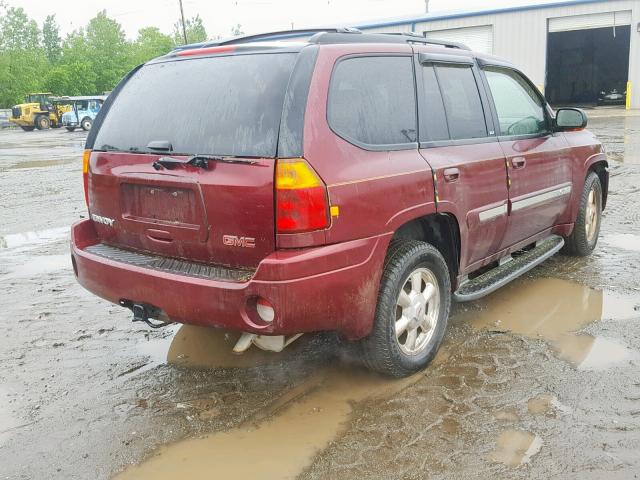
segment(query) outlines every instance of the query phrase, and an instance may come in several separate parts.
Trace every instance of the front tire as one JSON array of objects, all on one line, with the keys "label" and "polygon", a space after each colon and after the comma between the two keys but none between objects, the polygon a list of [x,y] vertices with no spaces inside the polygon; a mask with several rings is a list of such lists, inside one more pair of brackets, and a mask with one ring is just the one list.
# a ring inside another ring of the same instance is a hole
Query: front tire
[{"label": "front tire", "polygon": [[88,118],[84,118],[81,123],[81,127],[84,131],[88,131],[91,129],[92,125],[92,120]]},{"label": "front tire", "polygon": [[374,323],[370,335],[361,341],[364,363],[371,369],[392,377],[404,377],[416,372],[427,366],[437,353],[445,333],[451,304],[451,287],[448,267],[440,252],[430,244],[413,240],[396,240],[391,243],[386,259],[380,286]]},{"label": "front tire", "polygon": [[75,127],[65,127],[67,131],[71,132],[75,131]]},{"label": "front tire", "polygon": [[33,126],[21,126],[20,128],[25,131],[28,132],[30,132],[34,130],[36,128]]},{"label": "front tire", "polygon": [[36,125],[37,129],[42,130],[49,129],[51,125],[50,119],[46,116],[44,115],[40,115],[36,120]]},{"label": "front tire", "polygon": [[580,207],[573,231],[570,236],[565,239],[565,246],[563,249],[563,253],[574,256],[587,256],[591,254],[597,245],[601,225],[602,209],[602,187],[598,175],[594,172],[590,172],[586,179],[580,201]]}]

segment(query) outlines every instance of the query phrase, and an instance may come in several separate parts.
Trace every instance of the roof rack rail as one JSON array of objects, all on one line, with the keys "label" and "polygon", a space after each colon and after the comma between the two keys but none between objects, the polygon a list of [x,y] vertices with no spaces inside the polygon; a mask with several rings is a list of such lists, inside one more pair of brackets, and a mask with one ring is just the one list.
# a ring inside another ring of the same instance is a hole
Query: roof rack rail
[{"label": "roof rack rail", "polygon": [[255,41],[263,41],[271,39],[276,40],[280,40],[284,38],[294,37],[301,37],[307,35],[313,35],[321,33],[352,34],[360,34],[362,32],[356,28],[348,27],[334,27],[330,28],[324,28],[304,29],[269,32],[258,34],[241,36],[225,39],[208,41],[180,46],[176,46],[174,50],[183,50],[199,48],[211,47],[229,45],[247,43]]},{"label": "roof rack rail", "polygon": [[417,43],[442,46],[446,48],[452,48],[466,50],[471,50],[469,47],[461,43],[440,40],[427,38],[417,33],[413,32],[375,33],[362,33],[356,36],[344,35],[340,32],[331,32],[323,31],[314,35],[309,41],[311,43],[323,44],[342,43]]}]

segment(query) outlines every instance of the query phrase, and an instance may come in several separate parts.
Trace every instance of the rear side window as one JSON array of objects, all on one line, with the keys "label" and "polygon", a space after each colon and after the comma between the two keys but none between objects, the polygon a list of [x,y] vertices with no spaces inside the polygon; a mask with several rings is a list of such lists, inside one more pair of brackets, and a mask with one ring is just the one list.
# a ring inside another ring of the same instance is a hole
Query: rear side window
[{"label": "rear side window", "polygon": [[417,141],[416,103],[412,61],[410,57],[396,57],[372,56],[348,58],[339,62],[334,70],[329,91],[328,110],[328,121],[331,128],[339,135],[352,143],[373,146],[380,146],[413,143]]},{"label": "rear side window", "polygon": [[420,137],[421,141],[427,141],[449,140],[449,135],[444,106],[442,97],[435,74],[433,65],[421,66],[424,97],[424,111],[420,113]]},{"label": "rear side window", "polygon": [[534,89],[521,75],[514,71],[505,69],[487,68],[485,72],[497,112],[502,135],[531,135],[545,133],[547,130],[547,126],[543,103],[540,97]]},{"label": "rear side window", "polygon": [[478,88],[471,67],[467,66],[453,66],[436,65],[436,70],[444,102],[451,140],[480,138],[487,137],[487,127]]},{"label": "rear side window", "polygon": [[111,148],[124,151],[146,151],[150,141],[168,141],[172,146],[172,153],[267,157],[276,155],[279,128],[286,88],[297,56],[295,53],[237,55],[172,61],[146,65],[134,74],[123,87],[103,121],[94,143],[96,150]]}]

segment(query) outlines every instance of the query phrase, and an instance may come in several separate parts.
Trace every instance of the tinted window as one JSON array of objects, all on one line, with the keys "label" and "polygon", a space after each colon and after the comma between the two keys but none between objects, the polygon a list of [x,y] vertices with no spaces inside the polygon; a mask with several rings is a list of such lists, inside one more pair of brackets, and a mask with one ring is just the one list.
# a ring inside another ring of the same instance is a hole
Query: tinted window
[{"label": "tinted window", "polygon": [[465,66],[445,66],[437,65],[436,70],[444,101],[451,139],[468,139],[486,137],[487,131],[485,117],[477,85],[471,67]]},{"label": "tinted window", "polygon": [[422,72],[424,100],[423,111],[420,112],[420,140],[424,142],[429,141],[445,140],[449,139],[449,135],[443,102],[433,66],[421,67]]},{"label": "tinted window", "polygon": [[94,143],[96,150],[107,144],[121,150],[136,149],[144,151],[151,140],[164,140],[170,142],[175,153],[275,157],[280,120],[286,88],[297,54],[242,55],[184,60],[146,65],[136,72],[120,91],[103,122]]},{"label": "tinted window", "polygon": [[328,113],[329,124],[336,133],[348,140],[371,145],[403,144],[417,142],[416,121],[416,105],[412,61],[410,57],[357,57],[340,61],[336,66],[332,77],[329,94]]},{"label": "tinted window", "polygon": [[544,133],[547,129],[543,103],[540,97],[529,83],[520,75],[516,72],[509,70],[488,68],[485,72],[495,104],[500,125],[501,135],[520,135]]}]

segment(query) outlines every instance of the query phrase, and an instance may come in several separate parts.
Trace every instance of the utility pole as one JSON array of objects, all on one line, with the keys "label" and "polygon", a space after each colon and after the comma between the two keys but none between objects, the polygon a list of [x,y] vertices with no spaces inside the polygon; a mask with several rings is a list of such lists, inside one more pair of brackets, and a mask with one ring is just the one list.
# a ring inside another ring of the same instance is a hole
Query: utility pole
[{"label": "utility pole", "polygon": [[[185,20],[183,8],[182,0],[179,0],[179,1],[181,16],[182,27],[185,45],[186,44],[188,43],[186,31]],[[428,0],[427,0],[427,2],[428,4]]]},{"label": "utility pole", "polygon": [[429,1],[431,0],[425,0],[425,12],[428,13],[429,13]]}]

